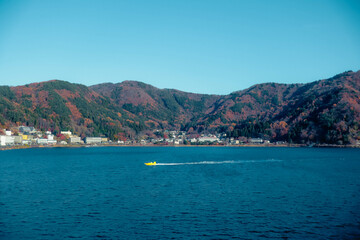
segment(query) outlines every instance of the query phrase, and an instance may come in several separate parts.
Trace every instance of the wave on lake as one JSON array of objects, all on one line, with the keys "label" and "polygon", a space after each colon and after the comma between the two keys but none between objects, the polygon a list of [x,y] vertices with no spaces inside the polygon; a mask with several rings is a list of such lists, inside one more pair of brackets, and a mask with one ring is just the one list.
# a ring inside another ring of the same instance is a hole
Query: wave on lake
[{"label": "wave on lake", "polygon": [[231,164],[250,163],[255,163],[274,162],[280,162],[283,160],[271,159],[267,159],[265,160],[235,160],[217,161],[208,161],[192,162],[168,163],[156,163],[156,166],[165,166],[182,165],[196,165],[215,164]]}]

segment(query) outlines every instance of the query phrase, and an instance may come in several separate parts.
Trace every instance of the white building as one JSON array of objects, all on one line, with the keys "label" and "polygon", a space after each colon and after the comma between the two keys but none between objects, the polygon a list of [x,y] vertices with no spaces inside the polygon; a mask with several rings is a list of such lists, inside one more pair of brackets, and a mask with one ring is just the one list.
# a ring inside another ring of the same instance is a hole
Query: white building
[{"label": "white building", "polygon": [[52,145],[57,143],[57,141],[52,139],[53,140],[42,138],[37,138],[36,141],[37,144],[42,145]]},{"label": "white building", "polygon": [[85,140],[86,144],[95,144],[99,143],[99,145],[102,141],[102,138],[100,137],[86,137]]},{"label": "white building", "polygon": [[70,139],[69,139],[71,144],[76,144],[81,143],[81,138],[77,136],[75,137],[70,137]]},{"label": "white building", "polygon": [[263,139],[259,138],[252,138],[251,140],[250,138],[250,143],[257,144],[261,144],[265,141]]},{"label": "white building", "polygon": [[15,143],[15,136],[13,136],[1,135],[0,138],[0,145],[3,146],[10,145],[14,145]]},{"label": "white building", "polygon": [[72,132],[70,131],[61,131],[61,134],[64,135],[72,136]]},{"label": "white building", "polygon": [[49,140],[48,138],[48,144],[51,145],[57,144],[57,141],[55,140]]},{"label": "white building", "polygon": [[47,145],[48,143],[48,139],[41,138],[37,138],[36,141],[37,144],[42,145]]},{"label": "white building", "polygon": [[0,146],[5,146],[6,144],[6,138],[5,140],[6,136],[5,135],[1,135],[0,138]]},{"label": "white building", "polygon": [[22,136],[14,136],[14,143],[17,144],[22,144],[23,139]]},{"label": "white building", "polygon": [[201,137],[197,140],[200,142],[219,142],[219,138],[212,136],[210,137]]}]

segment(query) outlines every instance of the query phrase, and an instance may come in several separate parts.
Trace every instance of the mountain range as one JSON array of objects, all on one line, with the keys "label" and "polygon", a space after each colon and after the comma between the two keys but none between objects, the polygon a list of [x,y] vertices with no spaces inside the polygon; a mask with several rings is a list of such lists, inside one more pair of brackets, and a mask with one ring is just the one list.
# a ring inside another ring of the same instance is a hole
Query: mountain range
[{"label": "mountain range", "polygon": [[0,123],[2,128],[9,128],[22,125],[33,126],[42,130],[50,130],[58,134],[61,130],[70,130],[83,137],[90,136],[104,135],[114,140],[153,137],[156,130],[178,130],[185,131],[190,134],[213,133],[225,133],[230,137],[260,137],[274,141],[286,141],[298,143],[310,143],[353,144],[360,139],[360,72],[347,71],[331,78],[304,84],[289,84],[267,83],[255,85],[247,89],[224,95],[195,94],[172,89],[160,89],[144,83],[135,81],[125,81],[117,84],[107,83],[90,86],[81,85],[59,80],[54,80],[12,87],[8,86],[0,86]]}]

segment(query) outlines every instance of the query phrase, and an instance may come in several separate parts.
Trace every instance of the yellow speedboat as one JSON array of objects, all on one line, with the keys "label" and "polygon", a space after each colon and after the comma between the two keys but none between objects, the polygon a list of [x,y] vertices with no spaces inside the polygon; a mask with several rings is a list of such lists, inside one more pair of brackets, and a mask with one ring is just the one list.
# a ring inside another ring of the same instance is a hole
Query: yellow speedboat
[{"label": "yellow speedboat", "polygon": [[150,163],[145,163],[145,165],[151,166],[156,165],[156,162],[148,162]]}]

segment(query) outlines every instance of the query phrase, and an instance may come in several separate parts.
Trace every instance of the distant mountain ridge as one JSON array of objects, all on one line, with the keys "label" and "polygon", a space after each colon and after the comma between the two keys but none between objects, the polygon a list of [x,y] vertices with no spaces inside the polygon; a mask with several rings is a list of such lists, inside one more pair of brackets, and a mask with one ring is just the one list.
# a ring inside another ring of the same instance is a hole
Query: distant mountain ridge
[{"label": "distant mountain ridge", "polygon": [[269,139],[302,143],[310,142],[344,144],[353,143],[360,139],[359,125],[360,117],[360,71],[356,72],[348,71],[325,80],[321,80],[306,84],[287,84],[267,83],[255,85],[245,90],[237,91],[227,95],[215,95],[188,93],[173,89],[160,89],[144,83],[135,81],[125,81],[117,84],[105,83],[88,87],[84,85],[57,80],[35,83],[14,87],[0,86],[0,124],[5,128],[22,125],[34,126],[42,130],[51,130],[57,133],[61,130],[71,130],[82,136],[106,135],[112,139],[130,139],[143,136],[151,136],[154,130],[182,130],[191,133],[207,133],[222,132],[227,133],[229,137],[261,137]]}]

